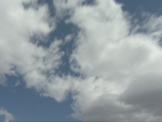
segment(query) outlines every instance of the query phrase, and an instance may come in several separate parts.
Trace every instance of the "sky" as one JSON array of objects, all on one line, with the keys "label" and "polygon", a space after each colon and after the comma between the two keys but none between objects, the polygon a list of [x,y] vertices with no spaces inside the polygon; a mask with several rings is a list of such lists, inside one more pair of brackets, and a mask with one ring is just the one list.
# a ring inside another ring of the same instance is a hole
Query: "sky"
[{"label": "sky", "polygon": [[1,0],[0,3],[0,121],[4,122],[41,121],[76,121],[80,122],[95,121],[122,121],[124,122],[137,121],[147,122],[152,121],[162,121],[162,26],[162,0]]}]

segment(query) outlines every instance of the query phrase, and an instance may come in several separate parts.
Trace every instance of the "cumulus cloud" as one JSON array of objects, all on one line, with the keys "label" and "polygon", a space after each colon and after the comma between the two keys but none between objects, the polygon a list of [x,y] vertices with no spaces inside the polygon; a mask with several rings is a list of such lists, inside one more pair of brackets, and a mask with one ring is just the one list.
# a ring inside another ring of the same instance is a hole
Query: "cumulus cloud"
[{"label": "cumulus cloud", "polygon": [[[52,40],[52,41],[49,47],[44,47],[35,43],[30,40],[30,37],[36,35],[42,39],[42,35],[47,36],[53,29],[57,29],[55,20],[53,26],[49,26],[51,21],[49,21],[48,8],[45,4],[40,6],[36,2],[31,2],[16,0],[11,5],[10,1],[1,1],[0,14],[2,21],[0,21],[0,57],[4,60],[0,60],[0,71],[1,83],[4,83],[5,78],[5,74],[12,75],[21,75],[26,83],[27,88],[35,88],[41,95],[54,98],[59,102],[63,101],[70,91],[73,99],[72,107],[74,111],[72,117],[86,121],[157,121],[161,119],[161,93],[162,57],[162,51],[158,42],[161,38],[161,18],[153,15],[140,26],[136,25],[145,32],[138,31],[136,28],[132,31],[131,16],[126,12],[122,10],[122,5],[113,0],[97,0],[93,1],[93,5],[89,5],[83,4],[86,0],[54,0],[54,4],[56,11],[56,19],[64,19],[65,23],[70,23],[78,27],[79,32],[75,36],[74,34],[66,35],[64,40]],[[69,58],[72,72],[80,74],[79,76],[71,75],[57,74],[57,69],[64,63],[61,59],[64,54],[60,49],[60,46],[66,43],[69,43],[73,37],[76,46]],[[29,8],[23,8],[24,4],[30,5]],[[152,23],[156,20],[155,24]]]},{"label": "cumulus cloud", "polygon": [[[50,40],[52,42],[49,47],[45,47],[41,45],[39,45],[40,41],[46,41],[42,39],[44,39],[51,31],[55,29],[55,20],[52,25],[52,27],[49,15],[48,7],[46,4],[42,5],[38,5],[36,1],[17,0],[13,1],[8,0],[4,1],[0,1],[0,14],[1,18],[0,25],[0,56],[2,60],[0,60],[0,83],[5,85],[6,74],[9,75],[22,76],[23,80],[25,81],[28,88],[35,88],[38,92],[42,92],[48,94],[52,94],[50,93],[54,91],[60,94],[50,95],[50,96],[55,98],[59,101],[63,100],[67,89],[62,88],[62,90],[58,89],[57,86],[58,84],[60,87],[60,81],[56,80],[54,76],[56,74],[55,70],[58,68],[61,63],[61,58],[64,53],[60,51],[59,47],[62,43],[62,41],[56,40]],[[36,35],[36,41],[31,39]],[[55,88],[51,88],[50,84],[51,85],[56,87]],[[25,5],[29,5],[26,8]]]},{"label": "cumulus cloud", "polygon": [[0,46],[1,52],[0,50],[0,55],[3,60],[1,60],[0,64],[1,68],[0,72],[1,75],[6,74],[14,74],[14,71],[13,71],[15,63],[17,63],[17,65],[23,65],[24,66],[31,63],[34,59],[33,60],[32,54],[37,55],[36,53],[42,53],[41,51],[42,49],[37,47],[37,46],[32,44],[29,40],[30,36],[34,33],[38,33],[47,34],[51,30],[48,25],[48,23],[44,22],[42,19],[46,17],[45,15],[47,10],[47,6],[42,6],[39,10],[35,10],[31,8],[27,10],[24,9],[22,3],[24,1],[17,0],[15,1],[1,1],[0,5],[1,5],[0,13],[1,18],[0,27],[1,28],[0,33],[1,31],[0,38]]},{"label": "cumulus cloud", "polygon": [[[82,3],[85,1],[80,1],[70,0],[66,1],[54,1],[57,9],[58,16],[60,17],[69,15],[69,18],[64,21],[67,23],[71,23],[77,26],[80,30],[76,40],[75,39],[76,46],[70,58],[71,60],[71,69],[75,72],[79,73],[84,77],[76,79],[72,90],[74,102],[72,106],[75,112],[72,116],[87,121],[92,121],[96,120],[101,121],[120,121],[118,120],[126,121],[133,120],[137,121],[140,120],[142,121],[159,120],[161,115],[160,107],[161,105],[160,94],[161,78],[160,76],[162,72],[162,50],[158,43],[161,37],[161,18],[153,15],[147,17],[145,23],[141,26],[137,26],[132,32],[131,30],[134,25],[131,25],[131,16],[126,12],[122,10],[122,5],[110,0],[99,1],[99,0],[94,1],[93,5],[86,5]],[[143,32],[135,30],[140,27]],[[66,11],[66,15],[62,13]]]},{"label": "cumulus cloud", "polygon": [[14,116],[6,110],[1,107],[0,110],[0,116],[5,116],[5,122],[9,122],[10,120],[14,120]]},{"label": "cumulus cloud", "polygon": [[124,93],[121,94],[119,98],[121,102],[122,101],[126,104],[138,105],[142,108],[143,108],[152,113],[156,115],[157,116],[161,116],[162,112],[161,111],[161,85],[161,74],[155,74],[151,73],[153,74],[146,74],[139,77],[130,83],[130,84],[124,92]]}]

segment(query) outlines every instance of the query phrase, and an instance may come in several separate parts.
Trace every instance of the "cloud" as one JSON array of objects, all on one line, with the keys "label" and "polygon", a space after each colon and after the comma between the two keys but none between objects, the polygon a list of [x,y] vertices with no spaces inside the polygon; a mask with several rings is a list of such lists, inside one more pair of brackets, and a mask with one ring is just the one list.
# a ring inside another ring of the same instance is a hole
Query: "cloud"
[{"label": "cloud", "polygon": [[[71,0],[65,1],[54,1],[57,11],[58,17],[69,16],[65,21],[67,23],[71,23],[78,27],[80,30],[75,41],[76,46],[70,58],[71,60],[71,69],[75,72],[80,73],[82,77],[76,78],[72,88],[74,103],[73,101],[72,107],[75,112],[72,116],[85,121],[120,121],[118,120],[127,121],[140,121],[159,120],[161,113],[159,106],[161,106],[161,101],[160,96],[161,90],[161,78],[160,76],[162,72],[162,51],[160,46],[158,43],[161,37],[161,22],[160,24],[161,17],[159,17],[152,15],[146,18],[145,23],[139,27],[138,23],[136,26],[131,24],[131,16],[126,12],[122,10],[122,5],[117,3],[114,1],[107,0],[101,1],[97,0],[91,5],[81,4],[85,1],[79,1]],[[145,32],[137,31],[138,27]],[[66,11],[66,15],[62,13]],[[130,30],[134,27],[133,31]]]},{"label": "cloud", "polygon": [[[161,93],[162,92],[161,89],[162,84],[161,79],[161,74],[152,74],[154,73],[150,74],[143,75],[139,77],[132,82],[131,83],[125,91],[120,95],[119,99],[125,103],[126,104],[138,105],[142,108],[146,109],[151,112],[158,116],[161,116],[162,113],[161,112]],[[138,92],[137,90],[138,88]],[[156,101],[156,105],[155,103]]]},{"label": "cloud", "polygon": [[143,29],[147,31],[146,32],[150,34],[152,37],[153,35],[155,39],[156,38],[160,39],[161,37],[162,29],[161,31],[162,25],[162,21],[161,23],[162,17],[162,16],[153,15],[149,13],[144,13],[143,16],[144,17],[148,19],[149,20],[143,21],[146,23],[143,25]]},{"label": "cloud", "polygon": [[[42,93],[50,94],[51,97],[55,98],[59,101],[63,100],[67,90],[66,87],[58,89],[57,84],[60,88],[60,81],[56,80],[58,76],[55,77],[56,72],[55,71],[61,63],[61,58],[65,53],[61,52],[59,47],[62,43],[62,41],[56,40],[48,40],[52,41],[48,47],[38,44],[42,41],[47,44],[47,41],[43,38],[48,36],[50,32],[54,30],[56,26],[54,20],[51,27],[51,20],[49,16],[48,6],[46,4],[42,5],[37,5],[37,1],[33,1],[19,0],[11,1],[5,0],[7,1],[0,1],[0,14],[1,18],[0,25],[0,57],[4,60],[0,60],[0,83],[5,84],[6,79],[5,75],[14,75],[18,77],[21,76],[26,83],[27,88],[35,88],[38,92]],[[58,94],[51,95],[51,92],[57,92]],[[28,8],[25,8],[24,5],[28,6]],[[35,40],[31,39],[36,36]],[[52,85],[55,88],[51,88]]]},{"label": "cloud", "polygon": [[[131,16],[122,10],[122,5],[112,0],[95,0],[92,5],[87,5],[83,3],[86,1],[76,0],[55,0],[54,5],[56,10],[56,14],[52,28],[50,25],[51,19],[48,13],[48,7],[45,5],[38,5],[37,1],[31,2],[16,0],[12,4],[8,1],[0,1],[0,15],[2,19],[0,22],[0,57],[4,60],[0,60],[0,82],[5,84],[5,75],[21,75],[26,83],[27,88],[35,88],[42,96],[51,97],[60,102],[66,99],[69,92],[71,93],[73,101],[72,106],[74,112],[71,116],[84,121],[135,121],[157,121],[161,119],[161,91],[162,57],[162,51],[160,46],[158,43],[161,37],[161,17],[153,16],[153,14],[142,26],[136,25],[140,28],[148,31],[140,32],[136,28],[132,31]],[[46,36],[57,27],[57,23],[55,20],[63,19],[66,24],[71,23],[79,28],[77,35],[66,35],[64,39],[56,40],[48,40],[52,42],[48,48],[38,44],[40,40],[45,42],[43,37]],[[59,47],[65,43],[69,43],[72,37],[76,46],[69,58],[72,72],[80,74],[79,76],[73,75],[59,75],[57,71],[64,62],[60,59],[64,56],[64,52]],[[30,38],[36,35],[38,38],[35,43]],[[29,6],[29,8],[23,8],[24,4]],[[154,20],[158,20],[156,24],[152,24]]]},{"label": "cloud", "polygon": [[1,68],[0,73],[1,75],[6,74],[14,74],[14,71],[11,69],[14,69],[14,65],[21,65],[23,64],[24,66],[31,63],[34,59],[33,60],[32,54],[37,55],[36,53],[41,53],[42,48],[39,48],[35,45],[30,42],[29,39],[34,33],[40,33],[45,34],[49,33],[51,29],[50,28],[47,23],[41,19],[46,18],[46,14],[47,8],[46,6],[42,6],[39,10],[36,10],[32,8],[25,10],[22,5],[23,1],[19,0],[15,0],[17,1],[1,1],[0,6],[1,4],[0,14],[1,18],[0,27],[1,28],[0,33],[0,40],[1,40],[0,44],[1,52],[0,50],[0,55],[3,60],[1,60],[0,64]]},{"label": "cloud", "polygon": [[6,110],[2,108],[0,108],[0,116],[3,116],[4,114],[5,118],[5,122],[9,122],[10,120],[14,120],[14,116]]}]

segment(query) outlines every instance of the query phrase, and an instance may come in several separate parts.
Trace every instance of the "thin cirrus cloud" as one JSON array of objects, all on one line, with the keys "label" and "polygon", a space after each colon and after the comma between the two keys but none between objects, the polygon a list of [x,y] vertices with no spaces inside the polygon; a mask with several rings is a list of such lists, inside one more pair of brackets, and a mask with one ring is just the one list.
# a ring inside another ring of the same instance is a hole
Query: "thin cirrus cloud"
[{"label": "thin cirrus cloud", "polygon": [[[113,0],[96,0],[90,5],[83,4],[85,0],[55,0],[53,1],[56,12],[54,19],[49,16],[48,6],[44,5],[39,6],[36,2],[23,1],[32,6],[27,9],[24,9],[20,0],[16,0],[12,4],[8,4],[9,1],[1,1],[0,5],[4,9],[0,9],[0,16],[4,16],[0,22],[0,41],[0,55],[3,60],[0,61],[0,68],[1,84],[5,84],[5,74],[12,75],[22,75],[25,82],[28,88],[34,87],[41,95],[53,98],[59,102],[65,100],[68,93],[71,93],[73,101],[72,106],[74,113],[70,116],[85,121],[160,121],[162,116],[161,111],[161,93],[162,55],[162,51],[158,41],[161,39],[162,28],[161,17],[156,15],[149,14],[148,19],[141,25],[132,25],[131,15],[127,12],[122,10],[122,5]],[[47,36],[52,31],[57,29],[57,21],[64,18],[63,22],[72,24],[79,28],[78,33],[67,35],[65,39],[55,40],[51,43],[49,47],[39,46],[30,40],[33,35],[37,35],[40,39],[44,38],[40,35]],[[70,62],[68,62],[72,71],[81,75],[80,76],[63,74],[60,76],[56,72],[60,65],[64,63],[61,59],[64,55],[66,51],[61,51],[60,46],[64,44],[64,42],[69,43],[74,36],[74,41],[75,47],[69,57]],[[53,20],[52,28],[50,25],[51,20]],[[142,33],[139,29],[144,30]],[[14,7],[17,10],[13,11]],[[133,26],[135,28],[131,30]]]}]

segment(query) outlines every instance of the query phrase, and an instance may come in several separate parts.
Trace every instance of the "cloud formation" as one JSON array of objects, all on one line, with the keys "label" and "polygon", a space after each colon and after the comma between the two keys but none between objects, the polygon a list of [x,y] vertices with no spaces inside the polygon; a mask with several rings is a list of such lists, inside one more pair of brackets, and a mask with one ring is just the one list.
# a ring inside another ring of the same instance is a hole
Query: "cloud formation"
[{"label": "cloud formation", "polygon": [[[33,1],[17,0],[13,1],[7,0],[5,1],[0,1],[0,14],[1,18],[0,25],[0,56],[2,60],[0,62],[0,83],[5,85],[5,79],[6,79],[5,75],[9,75],[22,76],[23,80],[25,81],[28,88],[35,88],[39,92],[43,93],[42,95],[53,97],[59,101],[63,100],[67,89],[61,88],[63,90],[58,89],[61,81],[57,81],[60,78],[54,77],[55,71],[59,66],[61,64],[61,60],[60,60],[64,53],[60,51],[59,47],[62,42],[58,40],[50,40],[52,42],[48,48],[38,44],[42,41],[47,42],[44,39],[51,31],[55,29],[55,22],[51,22],[49,15],[48,5],[38,5],[37,1]],[[50,94],[57,92],[54,96]],[[51,85],[56,87],[57,89],[51,87]],[[31,38],[36,37],[34,41]],[[27,9],[24,5],[29,6]]]},{"label": "cloud formation", "polygon": [[[161,106],[160,93],[161,93],[160,86],[162,85],[161,81],[162,65],[162,51],[160,45],[158,44],[161,37],[161,18],[153,15],[149,15],[141,27],[138,25],[135,27],[131,23],[131,16],[126,12],[122,10],[122,5],[110,0],[101,1],[97,0],[91,5],[84,5],[82,1],[67,0],[69,1],[54,1],[59,15],[62,16],[64,11],[69,11],[69,17],[66,21],[67,23],[71,23],[77,26],[80,30],[75,43],[77,45],[71,56],[71,67],[73,71],[78,72],[85,77],[78,79],[76,87],[73,87],[74,91],[73,100],[74,98],[73,108],[76,112],[72,116],[86,121],[127,121],[132,120],[136,121],[141,120],[141,121],[160,120],[161,114],[159,106]],[[138,29],[145,30],[145,32],[138,31]],[[131,30],[133,26],[135,29]]]},{"label": "cloud formation", "polygon": [[[53,98],[59,102],[64,101],[70,91],[73,100],[72,107],[74,111],[72,117],[86,121],[150,121],[160,121],[162,116],[161,111],[161,88],[162,84],[161,80],[162,70],[162,51],[158,41],[161,39],[162,28],[161,17],[150,15],[149,16],[143,25],[134,27],[131,22],[131,16],[127,12],[122,10],[122,5],[113,0],[95,0],[92,5],[83,4],[86,0],[54,0],[54,4],[56,11],[55,20],[64,19],[66,24],[70,23],[78,27],[80,31],[76,34],[66,35],[65,39],[53,40],[49,47],[38,46],[39,40],[43,41],[43,37],[48,35],[52,30],[57,29],[57,22],[53,20],[52,28],[50,25],[51,19],[48,13],[48,6],[44,5],[38,5],[36,1],[32,2],[17,0],[12,3],[7,4],[12,1],[0,1],[0,15],[2,19],[0,22],[0,57],[4,60],[0,60],[0,82],[4,84],[5,79],[5,75],[21,75],[28,88],[34,88],[44,96]],[[69,58],[70,62],[69,63],[73,72],[80,74],[79,76],[73,75],[67,75],[61,74],[61,76],[56,72],[60,65],[64,63],[61,59],[65,52],[60,50],[60,46],[65,43],[69,43],[73,37],[76,46]],[[35,36],[40,38],[35,42],[31,41],[31,37]],[[22,3],[29,5],[29,8],[24,8]],[[142,32],[138,30],[146,30]]]},{"label": "cloud formation", "polygon": [[14,120],[14,116],[10,113],[4,109],[2,108],[0,108],[0,116],[5,116],[5,122],[9,122],[10,120]]}]

